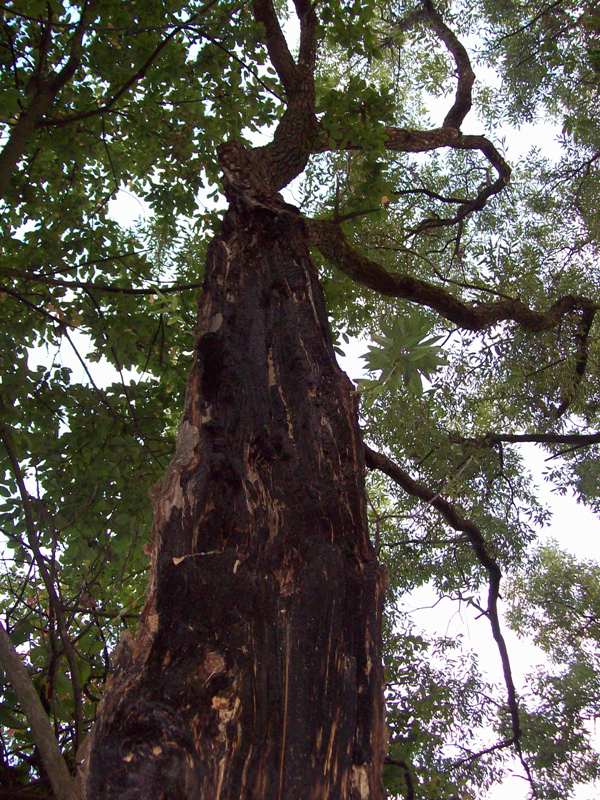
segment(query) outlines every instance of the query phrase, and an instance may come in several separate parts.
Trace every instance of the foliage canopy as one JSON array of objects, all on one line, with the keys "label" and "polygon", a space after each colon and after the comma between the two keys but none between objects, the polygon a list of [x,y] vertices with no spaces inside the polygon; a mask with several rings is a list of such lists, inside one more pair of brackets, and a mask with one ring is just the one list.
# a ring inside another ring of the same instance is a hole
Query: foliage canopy
[{"label": "foliage canopy", "polygon": [[[319,136],[293,197],[307,219],[338,349],[355,337],[371,343],[361,388],[373,536],[390,579],[385,634],[390,747],[385,779],[392,797],[423,798],[478,797],[517,764],[534,797],[568,798],[577,784],[600,777],[590,732],[599,714],[600,567],[535,540],[548,517],[524,462],[523,443],[544,447],[549,485],[600,513],[600,359],[598,254],[600,231],[600,17],[591,2],[543,2],[324,0],[316,5],[319,43],[315,92]],[[69,766],[92,721],[110,668],[109,655],[124,628],[133,628],[144,598],[149,507],[147,492],[163,472],[172,451],[193,343],[195,306],[207,244],[220,222],[218,145],[233,139],[256,145],[285,111],[286,86],[264,22],[269,1],[92,0],[85,2],[24,0],[0,4],[0,310],[0,528],[2,536],[1,623],[20,652]],[[410,619],[408,593],[424,586],[489,618],[505,681],[492,684],[458,640],[427,636]],[[0,685],[0,797],[44,797],[48,779],[18,695],[4,674]],[[524,686],[514,686],[497,604],[501,593],[507,601],[506,625],[531,636],[548,658]],[[149,212],[135,225],[120,224],[113,200],[124,191],[146,204]],[[275,4],[290,41],[297,40],[295,9]],[[519,152],[519,137],[533,121],[539,145]]]}]

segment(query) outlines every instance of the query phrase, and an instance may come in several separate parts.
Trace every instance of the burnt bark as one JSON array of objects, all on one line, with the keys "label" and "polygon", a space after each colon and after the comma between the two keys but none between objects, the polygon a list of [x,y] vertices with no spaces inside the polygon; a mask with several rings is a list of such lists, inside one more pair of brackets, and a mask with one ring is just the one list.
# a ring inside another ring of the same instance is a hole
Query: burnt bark
[{"label": "burnt bark", "polygon": [[200,798],[207,800],[382,800],[381,773],[384,753],[381,648],[382,575],[368,536],[364,492],[364,456],[357,423],[357,399],[350,382],[335,362],[322,294],[308,250],[308,235],[298,211],[277,198],[264,202],[229,193],[230,204],[221,233],[209,247],[205,286],[200,302],[197,346],[176,453],[163,481],[154,493],[155,519],[150,591],[137,638],[121,646],[93,736],[87,779],[87,799]]}]

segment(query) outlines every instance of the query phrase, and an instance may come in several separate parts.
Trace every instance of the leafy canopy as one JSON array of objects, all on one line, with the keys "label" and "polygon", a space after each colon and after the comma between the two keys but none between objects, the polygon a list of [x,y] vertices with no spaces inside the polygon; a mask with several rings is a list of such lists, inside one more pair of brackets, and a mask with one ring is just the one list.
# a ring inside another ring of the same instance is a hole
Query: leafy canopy
[{"label": "leafy canopy", "polygon": [[[599,512],[600,339],[595,304],[598,298],[600,21],[591,4],[569,0],[556,3],[327,0],[317,5],[319,43],[315,105],[320,137],[293,196],[307,216],[338,349],[357,336],[368,344],[360,412],[366,442],[396,465],[369,473],[372,536],[390,575],[385,639],[390,743],[385,779],[392,795],[409,798],[476,797],[516,765],[537,797],[570,797],[575,785],[598,777],[591,732],[598,715],[598,567],[535,540],[548,517],[523,460],[522,443],[531,441],[546,449],[549,484]],[[268,53],[268,38],[249,4],[163,0],[70,2],[24,0],[0,5],[0,378],[1,620],[19,650],[69,765],[92,722],[110,668],[109,655],[124,628],[133,628],[144,598],[150,489],[170,458],[193,344],[194,312],[206,246],[220,219],[218,144],[234,139],[253,144],[285,113],[285,90]],[[504,680],[493,685],[458,640],[428,636],[410,620],[408,595],[420,586],[463,605],[492,622],[490,641],[498,649]],[[47,779],[28,722],[10,681],[0,677],[0,783],[16,798]],[[508,651],[497,638],[499,574],[506,575],[507,626],[533,637],[549,658],[526,685],[514,687]],[[121,225],[114,199],[127,191],[150,209],[142,222]],[[510,161],[522,127],[536,120],[537,145]],[[296,15],[279,2],[276,8],[292,42]],[[470,69],[477,77],[471,107]]]}]

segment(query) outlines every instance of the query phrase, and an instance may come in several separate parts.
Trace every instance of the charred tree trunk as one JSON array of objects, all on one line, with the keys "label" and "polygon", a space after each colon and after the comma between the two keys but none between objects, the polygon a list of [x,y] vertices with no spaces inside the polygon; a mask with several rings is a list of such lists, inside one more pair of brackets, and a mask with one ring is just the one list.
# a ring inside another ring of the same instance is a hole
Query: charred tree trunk
[{"label": "charred tree trunk", "polygon": [[150,800],[154,798],[219,800],[382,800],[381,771],[384,751],[380,620],[383,582],[367,532],[364,490],[364,465],[353,386],[337,366],[330,341],[322,293],[308,252],[306,231],[298,212],[278,199],[265,204],[239,198],[232,201],[220,236],[211,244],[199,314],[199,335],[175,457],[155,496],[155,522],[150,593],[136,640],[121,648],[94,733],[87,782],[87,800]]}]

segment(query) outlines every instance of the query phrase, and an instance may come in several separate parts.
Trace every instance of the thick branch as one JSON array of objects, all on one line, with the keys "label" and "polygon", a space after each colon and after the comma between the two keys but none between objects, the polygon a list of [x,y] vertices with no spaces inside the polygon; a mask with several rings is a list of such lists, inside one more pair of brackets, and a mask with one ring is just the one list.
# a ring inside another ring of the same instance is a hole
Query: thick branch
[{"label": "thick branch", "polygon": [[574,295],[565,295],[559,298],[546,311],[535,311],[518,299],[506,298],[493,302],[468,304],[438,286],[405,274],[388,272],[379,264],[354,249],[346,239],[340,226],[334,222],[321,220],[307,220],[311,241],[329,261],[358,283],[386,296],[402,298],[432,309],[446,319],[467,330],[480,331],[504,321],[513,321],[528,331],[538,332],[552,329],[568,313],[595,314],[600,308],[600,304],[585,297]]},{"label": "thick branch", "polygon": [[252,202],[269,202],[272,197],[303,171],[311,153],[317,152],[316,145],[319,133],[315,110],[314,70],[316,46],[315,41],[317,19],[309,0],[294,0],[300,26],[300,60],[297,65],[292,57],[282,32],[271,0],[253,0],[254,17],[264,25],[266,43],[270,58],[283,84],[287,98],[287,107],[268,145],[247,150],[237,141],[227,142],[219,148],[219,159],[224,175],[225,194],[230,199],[242,195]]},{"label": "thick branch", "polygon": [[295,93],[298,81],[298,73],[297,66],[291,54],[274,9],[271,0],[253,0],[253,10],[255,19],[265,27],[265,41],[271,62],[279,77],[286,93],[289,97]]},{"label": "thick branch", "polygon": [[26,668],[11,641],[4,627],[0,621],[0,662],[18,698],[22,709],[31,727],[33,737],[57,800],[77,800],[76,785],[59,750],[58,745],[48,718]]},{"label": "thick branch", "polygon": [[316,32],[317,22],[315,12],[312,3],[308,0],[294,0],[294,4],[300,24],[300,42],[298,63],[298,67],[306,74],[312,75],[315,67],[316,51]]},{"label": "thick branch", "polygon": [[22,112],[11,130],[8,141],[0,153],[0,199],[4,199],[9,189],[12,176],[27,147],[39,121],[50,107],[54,98],[54,94],[48,86],[37,92],[30,103],[29,107]]},{"label": "thick branch", "polygon": [[92,14],[92,10],[96,4],[96,0],[84,0],[79,22],[75,30],[71,43],[69,54],[67,61],[61,70],[57,73],[51,76],[50,82],[54,92],[54,96],[72,79],[81,61],[82,46],[83,38],[88,27],[90,20],[96,14]]}]

